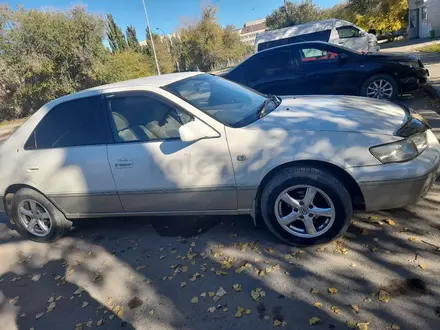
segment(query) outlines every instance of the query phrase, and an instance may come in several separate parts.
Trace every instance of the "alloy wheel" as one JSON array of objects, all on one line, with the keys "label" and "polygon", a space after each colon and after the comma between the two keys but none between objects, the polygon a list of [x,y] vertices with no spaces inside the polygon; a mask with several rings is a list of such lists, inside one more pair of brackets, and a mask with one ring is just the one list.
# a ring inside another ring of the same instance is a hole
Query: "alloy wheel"
[{"label": "alloy wheel", "polygon": [[378,79],[373,81],[368,85],[366,92],[366,96],[370,98],[385,99],[389,99],[392,97],[394,90],[392,85],[388,80],[382,79]]},{"label": "alloy wheel", "polygon": [[19,220],[23,225],[31,234],[42,237],[47,235],[50,232],[52,224],[52,220],[50,215],[46,208],[41,204],[34,200],[27,199],[20,202],[18,206],[18,210]]},{"label": "alloy wheel", "polygon": [[285,189],[278,197],[275,203],[275,215],[278,222],[282,227],[286,231],[293,235],[304,238],[311,238],[320,236],[327,232],[332,226],[335,220],[335,208],[333,203],[329,196],[320,189],[309,185],[297,185]]}]

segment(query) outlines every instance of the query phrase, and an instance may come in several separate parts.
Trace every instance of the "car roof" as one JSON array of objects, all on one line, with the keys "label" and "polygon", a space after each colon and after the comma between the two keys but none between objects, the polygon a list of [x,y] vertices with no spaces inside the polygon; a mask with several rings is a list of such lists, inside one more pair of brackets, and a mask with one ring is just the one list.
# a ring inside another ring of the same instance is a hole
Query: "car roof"
[{"label": "car roof", "polygon": [[266,49],[266,50],[259,51],[259,52],[253,55],[254,56],[258,54],[265,54],[286,48],[306,46],[313,46],[322,45],[334,47],[339,48],[337,45],[331,44],[327,42],[319,41],[306,41],[304,42],[292,43],[278,46]]},{"label": "car roof", "polygon": [[275,30],[268,31],[257,34],[255,44],[257,45],[264,42],[287,38],[293,36],[307,34],[331,29],[334,27],[339,27],[345,25],[355,26],[350,22],[344,20],[332,18],[327,20],[317,21],[310,22],[279,29]]},{"label": "car roof", "polygon": [[175,73],[152,76],[135,79],[119,82],[98,86],[67,95],[63,96],[52,101],[46,104],[52,106],[60,103],[69,101],[80,98],[99,95],[102,91],[111,89],[145,87],[162,87],[175,82],[191,77],[205,73],[201,72],[182,72],[180,73]]}]

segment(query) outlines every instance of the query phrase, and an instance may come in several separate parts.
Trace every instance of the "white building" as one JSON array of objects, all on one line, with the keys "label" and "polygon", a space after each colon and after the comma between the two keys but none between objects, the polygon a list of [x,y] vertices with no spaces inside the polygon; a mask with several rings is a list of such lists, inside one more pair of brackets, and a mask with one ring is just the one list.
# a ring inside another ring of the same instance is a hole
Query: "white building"
[{"label": "white building", "polygon": [[430,31],[435,30],[436,36],[440,36],[440,0],[408,0],[409,16],[408,30],[408,34],[409,38],[425,38],[430,37]]},{"label": "white building", "polygon": [[258,19],[260,20],[251,21],[244,23],[243,28],[236,30],[239,35],[241,41],[249,45],[254,45],[255,40],[258,33],[265,32],[266,30],[266,20],[264,19]]}]

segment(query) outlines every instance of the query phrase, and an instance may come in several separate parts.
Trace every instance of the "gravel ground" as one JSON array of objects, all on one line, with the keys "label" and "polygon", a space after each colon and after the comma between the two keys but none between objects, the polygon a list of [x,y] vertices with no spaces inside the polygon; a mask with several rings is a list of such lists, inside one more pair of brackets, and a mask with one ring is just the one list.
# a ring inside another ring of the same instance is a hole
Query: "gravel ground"
[{"label": "gravel ground", "polygon": [[[440,191],[440,180],[423,201],[406,208],[384,212],[355,214],[346,236],[336,242],[324,246],[299,249],[281,244],[264,229],[255,230],[249,217],[202,217],[97,219],[77,222],[69,236],[51,244],[40,244],[25,240],[6,227],[6,216],[2,215],[0,221],[0,320],[2,329],[109,329],[269,329],[276,326],[288,329],[345,329],[349,326],[361,329],[416,329],[438,329],[440,322],[440,249]],[[435,126],[440,127],[440,117],[432,111],[434,104],[419,94],[414,97],[407,97],[402,100],[418,110]]]}]

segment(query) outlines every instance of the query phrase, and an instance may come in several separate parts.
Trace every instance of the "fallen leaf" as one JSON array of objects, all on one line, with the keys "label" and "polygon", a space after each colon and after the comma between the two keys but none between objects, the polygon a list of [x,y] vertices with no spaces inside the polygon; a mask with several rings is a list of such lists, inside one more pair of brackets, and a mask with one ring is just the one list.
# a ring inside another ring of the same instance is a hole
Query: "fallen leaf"
[{"label": "fallen leaf", "polygon": [[352,321],[347,321],[346,323],[347,327],[352,329],[356,329],[357,327],[356,323]]},{"label": "fallen leaf", "polygon": [[25,313],[21,313],[23,314],[19,314],[21,315],[18,317],[23,318],[27,315]]},{"label": "fallen leaf", "polygon": [[310,326],[318,324],[322,321],[317,317],[313,317],[309,319],[309,325],[312,325]]},{"label": "fallen leaf", "polygon": [[268,321],[269,319],[270,321],[270,317],[266,315],[264,316],[264,320]]},{"label": "fallen leaf", "polygon": [[391,329],[396,330],[400,330],[400,326],[396,324],[392,324],[391,327]]},{"label": "fallen leaf", "polygon": [[417,240],[416,239],[415,237],[409,237],[408,240],[409,241],[413,242]]},{"label": "fallen leaf", "polygon": [[31,280],[35,282],[38,281],[39,281],[40,277],[41,279],[41,274],[34,274],[31,279]]},{"label": "fallen leaf", "polygon": [[369,231],[366,229],[362,229],[361,231],[361,235],[364,236],[365,236],[369,235]]},{"label": "fallen leaf", "polygon": [[44,314],[44,312],[36,314],[35,318],[37,319],[41,318]]},{"label": "fallen leaf", "polygon": [[58,296],[54,299],[57,301],[62,300],[60,299],[64,296],[60,295],[62,296]]},{"label": "fallen leaf", "polygon": [[359,312],[359,306],[357,305],[351,305],[351,307],[355,312]]},{"label": "fallen leaf", "polygon": [[334,313],[339,314],[340,314],[341,310],[337,307],[336,306],[332,306],[331,309]]},{"label": "fallen leaf", "polygon": [[102,325],[104,321],[102,320],[104,319],[99,319],[101,320],[98,320],[96,324],[98,327]]},{"label": "fallen leaf", "polygon": [[242,291],[242,288],[240,284],[235,284],[232,286],[235,291],[238,292]]},{"label": "fallen leaf", "polygon": [[83,327],[82,323],[79,323],[75,325],[75,330],[82,330],[83,328]]},{"label": "fallen leaf", "polygon": [[256,291],[252,290],[251,293],[251,297],[254,299],[252,300],[258,301],[260,296],[260,293]]},{"label": "fallen leaf", "polygon": [[227,272],[219,270],[218,270],[215,272],[217,276],[223,275],[223,276],[227,275]]},{"label": "fallen leaf", "polygon": [[226,295],[227,292],[221,287],[220,287],[216,293],[213,299],[213,300],[217,302],[219,299],[225,295]]},{"label": "fallen leaf", "polygon": [[91,328],[93,322],[94,321],[90,320],[86,322],[85,325],[90,328]]},{"label": "fallen leaf", "polygon": [[208,311],[212,313],[216,310],[216,307],[212,307],[208,308]]},{"label": "fallen leaf", "polygon": [[150,310],[149,313],[149,315],[153,315],[154,314],[154,310]]},{"label": "fallen leaf", "polygon": [[312,288],[311,291],[312,294],[319,294],[320,292],[320,290]]},{"label": "fallen leaf", "polygon": [[324,305],[323,304],[319,302],[315,302],[313,305],[318,308],[320,308]]},{"label": "fallen leaf", "polygon": [[265,291],[260,291],[259,294],[260,292],[260,297],[265,297],[266,295]]},{"label": "fallen leaf", "polygon": [[113,314],[109,316],[109,319],[112,320],[113,319],[115,315]]},{"label": "fallen leaf", "polygon": [[84,308],[88,306],[90,304],[88,302],[84,301],[81,307]]},{"label": "fallen leaf", "polygon": [[252,314],[252,311],[250,309],[246,309],[245,312],[246,315],[248,315]]},{"label": "fallen leaf", "polygon": [[197,302],[199,301],[198,296],[197,298],[196,296],[192,298],[191,301],[193,304],[199,303]]},{"label": "fallen leaf", "polygon": [[227,312],[228,310],[228,308],[223,308],[223,312]]},{"label": "fallen leaf", "polygon": [[275,321],[274,319],[273,325],[276,327],[280,326],[282,323],[282,322],[276,319]]},{"label": "fallen leaf", "polygon": [[57,275],[56,277],[55,275],[55,280],[58,280],[62,278],[62,276],[61,275]]},{"label": "fallen leaf", "polygon": [[349,266],[354,268],[355,266],[356,268],[356,263],[355,265],[354,263]]},{"label": "fallen leaf", "polygon": [[118,312],[117,311],[117,316],[121,318],[123,317],[124,313],[124,308],[120,308]]},{"label": "fallen leaf", "polygon": [[362,323],[358,323],[356,324],[358,329],[361,330],[368,330],[369,322],[364,322]]},{"label": "fallen leaf", "polygon": [[72,294],[77,295],[81,293],[84,291],[83,288],[79,287],[81,288],[79,288]]},{"label": "fallen leaf", "polygon": [[335,294],[339,291],[335,288],[333,287],[329,288],[328,287],[328,292],[331,294]]},{"label": "fallen leaf", "polygon": [[380,239],[376,237],[372,239],[374,240],[372,241],[378,242],[379,240]]},{"label": "fallen leaf", "polygon": [[202,297],[206,297],[206,292],[204,292],[199,295]]},{"label": "fallen leaf", "polygon": [[167,257],[165,255],[161,255],[160,258],[161,260]]},{"label": "fallen leaf", "polygon": [[422,264],[419,264],[418,267],[422,269],[426,269],[426,265]]},{"label": "fallen leaf", "polygon": [[384,290],[380,290],[379,295],[379,300],[384,303],[388,303],[390,299],[389,293]]},{"label": "fallen leaf", "polygon": [[55,302],[51,302],[47,308],[47,312],[51,312],[56,306],[56,303]]},{"label": "fallen leaf", "polygon": [[187,286],[187,282],[183,282],[185,281],[181,282],[182,283],[180,284],[182,289],[184,287]]},{"label": "fallen leaf", "polygon": [[242,315],[243,314],[239,311],[238,310],[235,314],[236,319],[237,318],[240,318]]},{"label": "fallen leaf", "polygon": [[378,248],[376,247],[372,247],[371,250],[373,252],[377,252]]},{"label": "fallen leaf", "polygon": [[210,297],[214,297],[215,293],[216,292],[208,292],[208,294]]},{"label": "fallen leaf", "polygon": [[144,265],[140,265],[142,266],[137,266],[135,270],[138,271],[146,268],[146,266]]},{"label": "fallen leaf", "polygon": [[386,219],[385,221],[388,225],[392,226],[396,226],[396,222],[391,219]]},{"label": "fallen leaf", "polygon": [[54,297],[50,297],[47,301],[47,303],[50,303],[54,301]]}]

